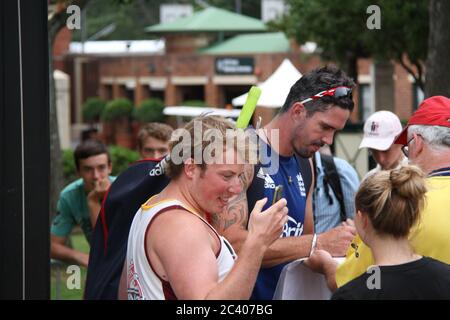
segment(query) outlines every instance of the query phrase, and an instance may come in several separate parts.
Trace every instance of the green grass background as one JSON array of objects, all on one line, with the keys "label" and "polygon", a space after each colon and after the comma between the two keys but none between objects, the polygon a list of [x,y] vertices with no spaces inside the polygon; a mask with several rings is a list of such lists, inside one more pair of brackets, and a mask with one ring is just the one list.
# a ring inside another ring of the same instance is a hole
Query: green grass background
[{"label": "green grass background", "polygon": [[[86,272],[86,268],[81,267],[81,283],[80,289],[73,289],[71,290],[67,288],[67,278],[73,274],[67,274],[66,271],[69,264],[61,263],[52,263],[51,268],[51,300],[81,300],[83,296],[85,286]],[[82,232],[78,233],[70,235],[72,246],[76,249],[88,253],[89,251],[89,245],[86,240]],[[57,290],[57,285],[58,273],[59,271],[59,290]]]}]

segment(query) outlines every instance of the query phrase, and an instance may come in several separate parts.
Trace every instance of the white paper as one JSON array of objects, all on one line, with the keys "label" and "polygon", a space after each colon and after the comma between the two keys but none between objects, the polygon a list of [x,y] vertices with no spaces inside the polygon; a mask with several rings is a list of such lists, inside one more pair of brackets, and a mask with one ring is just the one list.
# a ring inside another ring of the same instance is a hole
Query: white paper
[{"label": "white paper", "polygon": [[[303,258],[294,261],[286,265],[282,271],[273,298],[275,300],[329,300],[332,294],[327,285],[326,280],[324,275],[314,272],[304,265],[302,262],[308,258]],[[334,258],[338,263],[342,263],[345,258]]]}]

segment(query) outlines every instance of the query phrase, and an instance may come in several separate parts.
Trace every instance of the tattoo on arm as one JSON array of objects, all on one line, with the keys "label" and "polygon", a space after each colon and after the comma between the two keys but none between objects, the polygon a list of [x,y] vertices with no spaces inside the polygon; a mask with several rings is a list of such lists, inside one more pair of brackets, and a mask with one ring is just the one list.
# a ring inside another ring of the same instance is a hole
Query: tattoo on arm
[{"label": "tattoo on arm", "polygon": [[240,177],[242,185],[242,192],[233,199],[231,199],[227,206],[224,209],[221,214],[212,214],[212,219],[214,226],[217,230],[224,231],[233,225],[238,224],[246,230],[248,218],[248,206],[247,202],[246,191],[253,177],[253,165],[247,165],[245,169],[244,174]]}]

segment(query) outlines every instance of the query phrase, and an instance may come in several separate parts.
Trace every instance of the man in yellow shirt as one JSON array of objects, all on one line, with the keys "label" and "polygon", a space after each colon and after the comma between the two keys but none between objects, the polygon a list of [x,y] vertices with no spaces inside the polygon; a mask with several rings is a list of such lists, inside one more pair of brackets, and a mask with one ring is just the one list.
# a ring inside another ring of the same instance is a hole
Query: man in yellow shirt
[{"label": "man in yellow shirt", "polygon": [[[450,264],[450,216],[449,212],[450,204],[450,99],[442,96],[435,96],[424,100],[418,109],[411,117],[407,125],[393,143],[403,145],[402,150],[412,163],[418,166],[428,174],[428,191],[426,195],[426,202],[420,222],[410,233],[410,243],[417,254],[427,256],[441,261]],[[325,252],[318,252],[305,263],[315,271],[324,273],[331,288],[341,286],[365,272],[374,263],[371,251],[357,235],[347,253],[346,259],[340,266]]]}]

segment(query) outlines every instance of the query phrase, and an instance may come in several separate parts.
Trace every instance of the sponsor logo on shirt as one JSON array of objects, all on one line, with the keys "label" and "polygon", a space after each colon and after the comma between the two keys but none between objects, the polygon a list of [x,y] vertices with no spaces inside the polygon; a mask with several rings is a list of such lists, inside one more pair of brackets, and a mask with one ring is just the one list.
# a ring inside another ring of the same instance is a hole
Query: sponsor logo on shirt
[{"label": "sponsor logo on shirt", "polygon": [[285,237],[300,236],[303,232],[303,224],[302,222],[298,222],[293,218],[289,216],[288,217],[288,222],[284,225],[282,238],[283,237]]},{"label": "sponsor logo on shirt", "polygon": [[307,197],[306,196],[306,191],[304,182],[300,173],[296,175],[297,179],[297,180],[301,196]]},{"label": "sponsor logo on shirt", "polygon": [[262,168],[263,167],[260,167],[258,172],[257,175],[258,178],[265,179],[265,174]]},{"label": "sponsor logo on shirt", "polygon": [[159,162],[149,173],[150,176],[160,176],[164,174],[164,171]]},{"label": "sponsor logo on shirt", "polygon": [[136,273],[135,268],[134,261],[130,259],[128,270],[128,277],[127,286],[128,300],[143,300],[144,298],[139,279],[139,275]]},{"label": "sponsor logo on shirt", "polygon": [[273,179],[271,178],[269,174],[266,174],[265,177],[265,181],[264,188],[267,189],[275,189],[275,183]]}]

